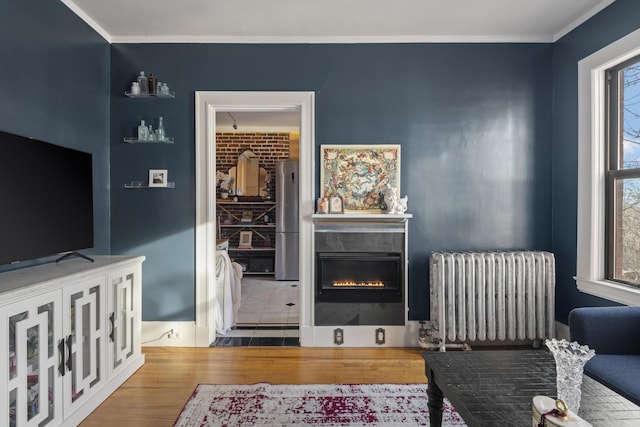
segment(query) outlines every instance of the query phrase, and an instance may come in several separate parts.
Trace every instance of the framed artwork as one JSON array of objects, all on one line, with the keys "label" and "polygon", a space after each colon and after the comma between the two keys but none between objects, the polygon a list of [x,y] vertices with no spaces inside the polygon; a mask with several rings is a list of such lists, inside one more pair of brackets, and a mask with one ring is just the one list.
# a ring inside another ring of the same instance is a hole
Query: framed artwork
[{"label": "framed artwork", "polygon": [[243,209],[242,214],[241,222],[246,223],[253,223],[253,211],[251,210],[244,210]]},{"label": "framed artwork", "polygon": [[342,213],[344,212],[342,198],[339,196],[334,196],[329,199],[329,213],[335,214],[336,213]]},{"label": "framed artwork", "polygon": [[242,231],[240,232],[238,248],[243,249],[251,249],[252,247],[252,231]]},{"label": "framed artwork", "polygon": [[396,188],[400,195],[400,145],[321,145],[321,157],[320,196],[330,198],[336,196],[342,198],[342,212],[367,213],[383,213],[384,193],[388,187]]},{"label": "framed artwork", "polygon": [[167,187],[168,183],[167,179],[168,175],[168,170],[150,169],[149,172],[149,187]]}]

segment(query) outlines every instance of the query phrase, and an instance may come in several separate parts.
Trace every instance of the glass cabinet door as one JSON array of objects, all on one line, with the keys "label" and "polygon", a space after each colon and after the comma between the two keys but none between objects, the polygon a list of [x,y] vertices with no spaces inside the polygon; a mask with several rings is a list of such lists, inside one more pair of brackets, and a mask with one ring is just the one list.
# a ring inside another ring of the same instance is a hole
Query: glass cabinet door
[{"label": "glass cabinet door", "polygon": [[3,332],[0,338],[9,345],[2,352],[2,359],[8,379],[7,395],[2,395],[2,406],[0,424],[12,427],[57,425],[62,419],[62,382],[61,377],[64,373],[64,342],[61,338],[61,325],[59,312],[61,305],[61,297],[59,292],[53,292],[0,308]]},{"label": "glass cabinet door", "polygon": [[103,295],[104,283],[104,277],[84,282],[65,290],[64,296],[65,310],[63,326],[66,336],[66,342],[68,357],[67,367],[68,371],[64,378],[65,402],[65,414],[70,413],[92,395],[105,382],[104,375],[104,362],[101,358],[101,354],[104,354],[104,314],[105,304]]},{"label": "glass cabinet door", "polygon": [[108,364],[110,372],[113,376],[128,365],[128,361],[133,359],[136,354],[137,343],[139,335],[137,326],[140,314],[136,310],[136,304],[140,294],[139,285],[140,287],[138,272],[126,270],[121,272],[110,275],[108,281],[108,305],[110,324],[111,322],[108,343]]}]

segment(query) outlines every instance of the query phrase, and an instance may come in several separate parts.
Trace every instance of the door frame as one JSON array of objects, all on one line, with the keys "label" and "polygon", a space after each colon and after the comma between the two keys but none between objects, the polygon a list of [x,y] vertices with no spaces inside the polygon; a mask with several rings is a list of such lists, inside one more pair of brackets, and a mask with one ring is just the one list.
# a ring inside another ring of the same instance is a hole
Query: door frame
[{"label": "door frame", "polygon": [[195,244],[195,304],[196,324],[195,343],[197,347],[208,347],[215,339],[216,331],[215,274],[216,224],[215,190],[216,186],[216,112],[271,112],[296,110],[300,112],[300,198],[299,213],[300,235],[299,255],[300,263],[300,342],[303,347],[306,342],[313,343],[313,226],[311,217],[314,209],[315,143],[314,137],[315,131],[315,92],[257,92],[195,91],[195,121],[196,211]]}]

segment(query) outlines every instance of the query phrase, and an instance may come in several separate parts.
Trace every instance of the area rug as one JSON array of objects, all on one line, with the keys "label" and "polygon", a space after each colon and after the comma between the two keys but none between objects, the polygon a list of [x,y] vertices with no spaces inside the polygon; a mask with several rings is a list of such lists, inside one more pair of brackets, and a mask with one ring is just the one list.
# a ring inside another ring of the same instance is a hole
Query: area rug
[{"label": "area rug", "polygon": [[[430,424],[427,405],[426,384],[387,384],[329,385],[323,384],[301,385],[275,385],[267,383],[246,385],[198,385],[173,427],[212,426],[307,426],[312,425],[335,426],[422,426]],[[445,398],[443,426],[467,426]]]}]

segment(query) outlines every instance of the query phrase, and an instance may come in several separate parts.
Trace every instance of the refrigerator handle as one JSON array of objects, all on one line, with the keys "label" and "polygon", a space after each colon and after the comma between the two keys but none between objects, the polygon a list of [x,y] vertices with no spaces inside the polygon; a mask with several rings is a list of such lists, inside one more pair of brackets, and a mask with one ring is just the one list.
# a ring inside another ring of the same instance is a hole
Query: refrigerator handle
[{"label": "refrigerator handle", "polygon": [[291,179],[292,183],[295,183],[295,172],[292,172],[291,175]]}]

